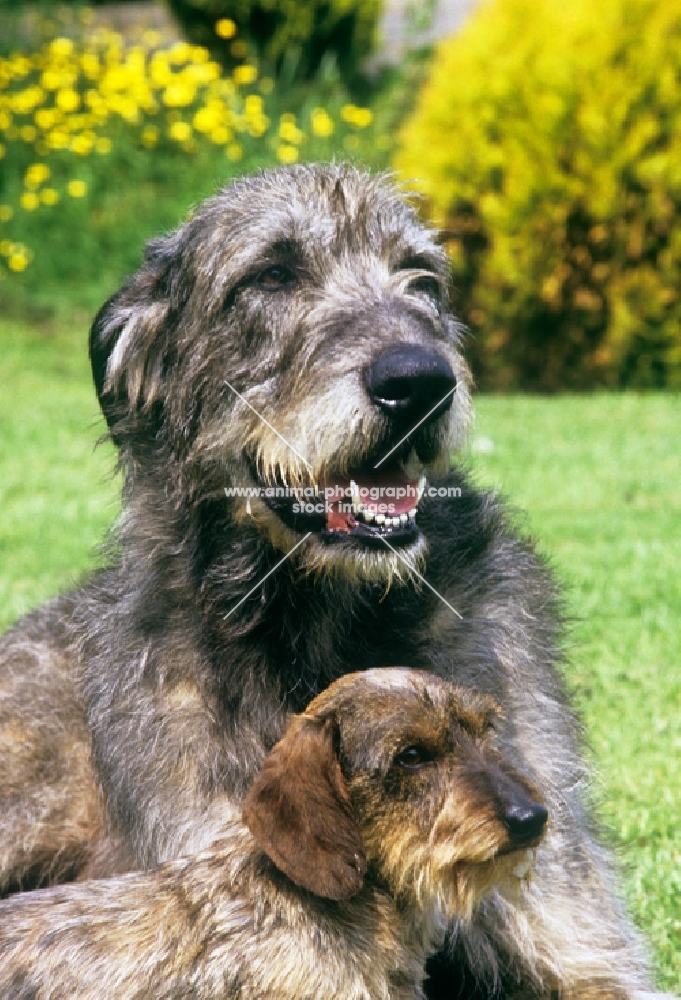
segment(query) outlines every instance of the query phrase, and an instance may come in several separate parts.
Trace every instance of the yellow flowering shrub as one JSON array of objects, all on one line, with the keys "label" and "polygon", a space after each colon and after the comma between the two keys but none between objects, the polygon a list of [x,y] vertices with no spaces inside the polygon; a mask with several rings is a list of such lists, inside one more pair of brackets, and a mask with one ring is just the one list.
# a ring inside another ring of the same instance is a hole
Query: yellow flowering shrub
[{"label": "yellow flowering shrub", "polygon": [[300,78],[313,76],[326,53],[334,53],[343,76],[355,74],[362,59],[369,55],[375,43],[377,21],[382,7],[382,0],[169,0],[169,5],[182,25],[188,38],[209,48],[227,66],[243,58],[250,48],[277,72],[286,64],[287,73]]},{"label": "yellow flowering shrub", "polygon": [[676,0],[492,0],[479,8],[460,34],[440,45],[429,81],[402,132],[395,164],[402,177],[415,180],[432,216],[447,230],[459,312],[475,333],[470,342],[481,386],[548,389],[602,385],[681,385],[681,8]]},{"label": "yellow flowering shrub", "polygon": [[[183,209],[234,172],[277,163],[289,164],[304,159],[329,159],[338,153],[370,152],[375,145],[371,110],[338,100],[324,108],[315,102],[313,90],[294,112],[283,108],[271,78],[261,76],[257,65],[243,61],[229,73],[213,60],[206,48],[183,42],[161,47],[157,33],[149,32],[137,42],[128,44],[118,33],[85,31],[80,37],[56,36],[35,51],[0,57],[0,277],[38,267],[45,254],[65,279],[68,266],[76,273],[79,246],[81,267],[88,268],[99,252],[110,261],[113,249],[112,219],[127,256],[120,263],[121,273],[133,265],[141,243],[156,227],[167,225],[166,216],[155,216],[132,249],[123,228],[122,207],[127,198],[133,226],[137,197],[153,207],[162,187],[171,188]],[[50,251],[49,229],[59,244],[68,244],[68,253]]]}]

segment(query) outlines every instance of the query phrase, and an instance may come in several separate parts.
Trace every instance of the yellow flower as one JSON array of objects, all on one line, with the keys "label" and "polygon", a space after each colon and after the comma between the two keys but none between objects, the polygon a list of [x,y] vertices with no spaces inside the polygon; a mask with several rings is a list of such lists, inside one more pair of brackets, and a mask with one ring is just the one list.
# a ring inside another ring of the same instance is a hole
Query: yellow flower
[{"label": "yellow flower", "polygon": [[204,46],[191,46],[188,61],[195,64],[207,64],[210,59],[210,53]]},{"label": "yellow flower", "polygon": [[237,161],[241,159],[243,155],[243,149],[239,143],[231,143],[226,150],[226,154],[228,158],[232,161]]},{"label": "yellow flower", "polygon": [[31,191],[23,192],[20,198],[20,204],[23,209],[27,211],[33,211],[38,208],[40,202],[37,194]]},{"label": "yellow flower", "polygon": [[208,133],[219,124],[220,116],[220,110],[215,106],[206,106],[198,110],[194,116],[193,121],[193,127],[198,131],[204,133]]},{"label": "yellow flower", "polygon": [[147,148],[151,149],[157,145],[159,137],[159,129],[153,125],[147,125],[142,129],[140,137],[142,144]]},{"label": "yellow flower", "polygon": [[94,145],[94,136],[91,134],[84,133],[73,137],[70,143],[70,149],[77,154],[81,156],[89,155]]},{"label": "yellow flower", "polygon": [[93,113],[107,116],[106,102],[100,93],[97,90],[91,89],[87,91],[85,98],[85,103],[90,108]]},{"label": "yellow flower", "polygon": [[59,200],[59,193],[53,188],[45,188],[40,193],[41,202],[48,206],[54,206]]},{"label": "yellow flower", "polygon": [[21,78],[26,76],[30,72],[31,66],[30,61],[25,56],[17,55],[8,61],[9,63],[12,74],[15,78]]},{"label": "yellow flower", "polygon": [[331,136],[334,131],[334,124],[331,118],[325,109],[320,107],[313,110],[311,114],[310,122],[312,131],[315,136],[325,138]]},{"label": "yellow flower", "polygon": [[78,93],[71,88],[61,88],[56,95],[56,106],[66,113],[76,111],[80,106],[80,97]]},{"label": "yellow flower", "polygon": [[249,94],[245,99],[244,104],[244,108],[247,115],[253,115],[258,116],[262,114],[263,110],[263,99],[260,95],[254,94]]},{"label": "yellow flower", "polygon": [[50,168],[45,163],[35,163],[28,167],[25,174],[24,181],[25,186],[30,189],[34,189],[38,187],[47,180],[48,180],[51,174]]},{"label": "yellow flower", "polygon": [[36,111],[34,117],[37,126],[43,130],[48,130],[53,127],[61,116],[53,109],[42,108]]},{"label": "yellow flower", "polygon": [[236,33],[237,29],[235,22],[228,18],[222,18],[215,23],[215,32],[218,37],[225,39],[233,38]]},{"label": "yellow flower", "polygon": [[357,108],[355,115],[355,123],[357,127],[362,128],[368,127],[373,120],[373,112],[367,108]]},{"label": "yellow flower", "polygon": [[163,102],[166,106],[172,108],[189,106],[195,99],[196,95],[196,91],[194,87],[185,83],[176,83],[166,87],[162,95]]},{"label": "yellow flower", "polygon": [[87,192],[87,186],[85,182],[78,179],[70,180],[67,186],[67,190],[69,195],[74,198],[80,198],[85,196]]},{"label": "yellow flower", "polygon": [[63,79],[62,74],[52,69],[47,68],[42,74],[40,82],[42,87],[50,91],[55,91],[59,89],[62,84]]},{"label": "yellow flower", "polygon": [[74,46],[72,40],[64,37],[57,37],[50,43],[48,51],[51,56],[58,58],[67,58],[72,54]]},{"label": "yellow flower", "polygon": [[244,86],[251,84],[257,79],[257,70],[255,66],[248,64],[243,64],[234,68],[233,79],[237,85]]},{"label": "yellow flower", "polygon": [[64,129],[54,129],[46,135],[46,142],[49,148],[54,150],[65,149],[68,147],[69,141],[69,135]]},{"label": "yellow flower", "polygon": [[373,118],[373,114],[371,110],[367,108],[361,108],[351,104],[346,104],[341,109],[341,118],[348,123],[359,128],[364,128],[371,124]]},{"label": "yellow flower", "polygon": [[100,76],[100,64],[98,56],[92,52],[85,52],[81,57],[81,66],[84,74],[88,79],[94,81]]},{"label": "yellow flower", "polygon": [[295,163],[298,158],[298,150],[295,146],[282,144],[278,147],[276,152],[277,158],[281,163],[288,164]]},{"label": "yellow flower", "polygon": [[256,138],[259,138],[263,136],[267,130],[269,123],[269,119],[264,115],[260,117],[249,120],[248,130],[250,135]]},{"label": "yellow flower", "polygon": [[24,248],[17,249],[8,257],[7,264],[11,271],[18,272],[24,271],[29,262],[28,254]]},{"label": "yellow flower", "polygon": [[149,74],[151,83],[155,86],[165,86],[173,79],[173,75],[170,69],[166,53],[158,50],[152,57],[149,66]]},{"label": "yellow flower", "polygon": [[217,145],[224,145],[232,138],[232,134],[230,130],[223,126],[218,126],[209,132],[209,137],[212,142]]},{"label": "yellow flower", "polygon": [[112,146],[112,141],[107,137],[99,137],[96,141],[95,146],[96,152],[101,155],[105,155],[111,152]]},{"label": "yellow flower", "polygon": [[0,207],[0,222],[7,222],[11,220],[13,216],[14,212],[11,206],[3,203]]},{"label": "yellow flower", "polygon": [[182,41],[174,44],[167,53],[168,60],[175,65],[181,65],[188,62],[192,57],[192,47],[186,42]]},{"label": "yellow flower", "polygon": [[42,103],[45,98],[45,91],[40,87],[34,86],[27,88],[12,95],[10,99],[11,105],[15,111],[21,114],[28,114],[34,111],[35,108]]},{"label": "yellow flower", "polygon": [[279,137],[285,142],[290,144],[299,145],[305,137],[303,132],[291,120],[285,121],[283,115],[279,127]]},{"label": "yellow flower", "polygon": [[187,122],[181,120],[171,123],[169,130],[169,137],[178,142],[187,142],[191,137],[192,132],[191,127]]},{"label": "yellow flower", "polygon": [[32,143],[36,140],[37,136],[37,129],[32,125],[23,125],[20,131],[20,135],[22,140],[27,143]]}]

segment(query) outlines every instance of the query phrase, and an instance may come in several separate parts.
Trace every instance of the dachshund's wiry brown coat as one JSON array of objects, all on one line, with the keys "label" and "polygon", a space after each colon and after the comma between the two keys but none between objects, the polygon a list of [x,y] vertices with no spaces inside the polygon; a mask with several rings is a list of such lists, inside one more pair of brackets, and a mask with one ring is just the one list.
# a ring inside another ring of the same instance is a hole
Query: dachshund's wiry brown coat
[{"label": "dachshund's wiry brown coat", "polygon": [[21,1000],[100,1000],[103,988],[115,1000],[168,1000],[191,996],[195,1000],[305,1000],[312,997],[345,1000],[414,1000],[421,998],[426,958],[442,945],[451,921],[467,922],[480,898],[494,889],[517,899],[526,891],[524,879],[548,817],[536,794],[495,748],[493,726],[499,712],[491,698],[467,692],[424,672],[386,668],[345,676],[316,698],[304,714],[293,718],[283,739],[271,751],[245,802],[244,817],[213,851],[163,865],[153,871],[27,893],[0,904],[0,996]]},{"label": "dachshund's wiry brown coat", "polygon": [[[333,680],[348,672],[403,662],[492,695],[505,709],[499,740],[510,760],[538,789],[553,819],[539,853],[533,889],[518,902],[492,895],[466,927],[455,927],[450,951],[434,964],[431,991],[464,982],[467,990],[585,991],[593,982],[610,981],[628,998],[646,982],[640,945],[616,902],[610,860],[596,838],[584,798],[586,775],[579,748],[579,732],[556,669],[559,620],[554,584],[530,546],[510,528],[498,499],[474,489],[460,471],[447,471],[451,452],[463,437],[469,413],[468,373],[459,351],[459,330],[447,307],[447,258],[390,183],[344,166],[299,166],[243,178],[203,205],[176,233],[150,244],[143,267],[102,309],[91,331],[91,359],[99,398],[125,472],[124,513],[111,544],[109,564],[80,588],[20,621],[0,643],[0,892],[145,868],[211,848],[234,820],[266,753],[282,735],[286,711],[299,711]],[[275,493],[284,487],[412,488],[430,476],[425,494],[381,523],[379,512],[305,511]],[[272,497],[225,497],[225,488],[247,487],[273,490]]]}]

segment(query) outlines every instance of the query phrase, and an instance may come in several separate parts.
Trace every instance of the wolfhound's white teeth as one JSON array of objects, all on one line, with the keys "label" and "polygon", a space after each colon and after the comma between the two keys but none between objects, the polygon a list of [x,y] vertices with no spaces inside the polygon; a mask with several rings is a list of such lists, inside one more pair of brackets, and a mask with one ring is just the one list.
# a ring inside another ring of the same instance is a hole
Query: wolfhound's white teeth
[{"label": "wolfhound's white teeth", "polygon": [[417,493],[418,497],[418,501],[420,501],[424,493],[427,480],[425,475],[423,475],[419,478],[418,485],[418,491]]},{"label": "wolfhound's white teeth", "polygon": [[392,525],[395,527],[399,527],[401,522],[401,520],[399,516],[393,516],[392,519]]},{"label": "wolfhound's white teeth", "polygon": [[384,524],[386,520],[386,519],[385,515],[381,513],[377,513],[375,516],[375,520],[377,524]]},{"label": "wolfhound's white teeth", "polygon": [[249,497],[246,502],[246,513],[250,516],[252,516],[252,513],[250,499]]},{"label": "wolfhound's white teeth", "polygon": [[408,512],[408,518],[413,521],[416,517],[417,513],[417,508],[415,507]]}]

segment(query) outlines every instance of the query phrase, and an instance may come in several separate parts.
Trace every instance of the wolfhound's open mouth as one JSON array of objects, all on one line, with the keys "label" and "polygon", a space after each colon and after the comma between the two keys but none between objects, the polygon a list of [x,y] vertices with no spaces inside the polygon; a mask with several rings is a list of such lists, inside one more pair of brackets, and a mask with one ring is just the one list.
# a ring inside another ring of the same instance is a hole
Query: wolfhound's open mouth
[{"label": "wolfhound's open mouth", "polygon": [[417,523],[418,505],[424,491],[426,482],[425,475],[416,480],[409,476],[398,460],[383,469],[360,468],[345,475],[331,475],[316,486],[298,490],[288,490],[283,483],[267,482],[257,475],[265,503],[287,526],[300,533],[315,532],[325,544],[351,540],[364,544],[383,546],[382,538],[399,547],[413,542],[420,532]]}]

